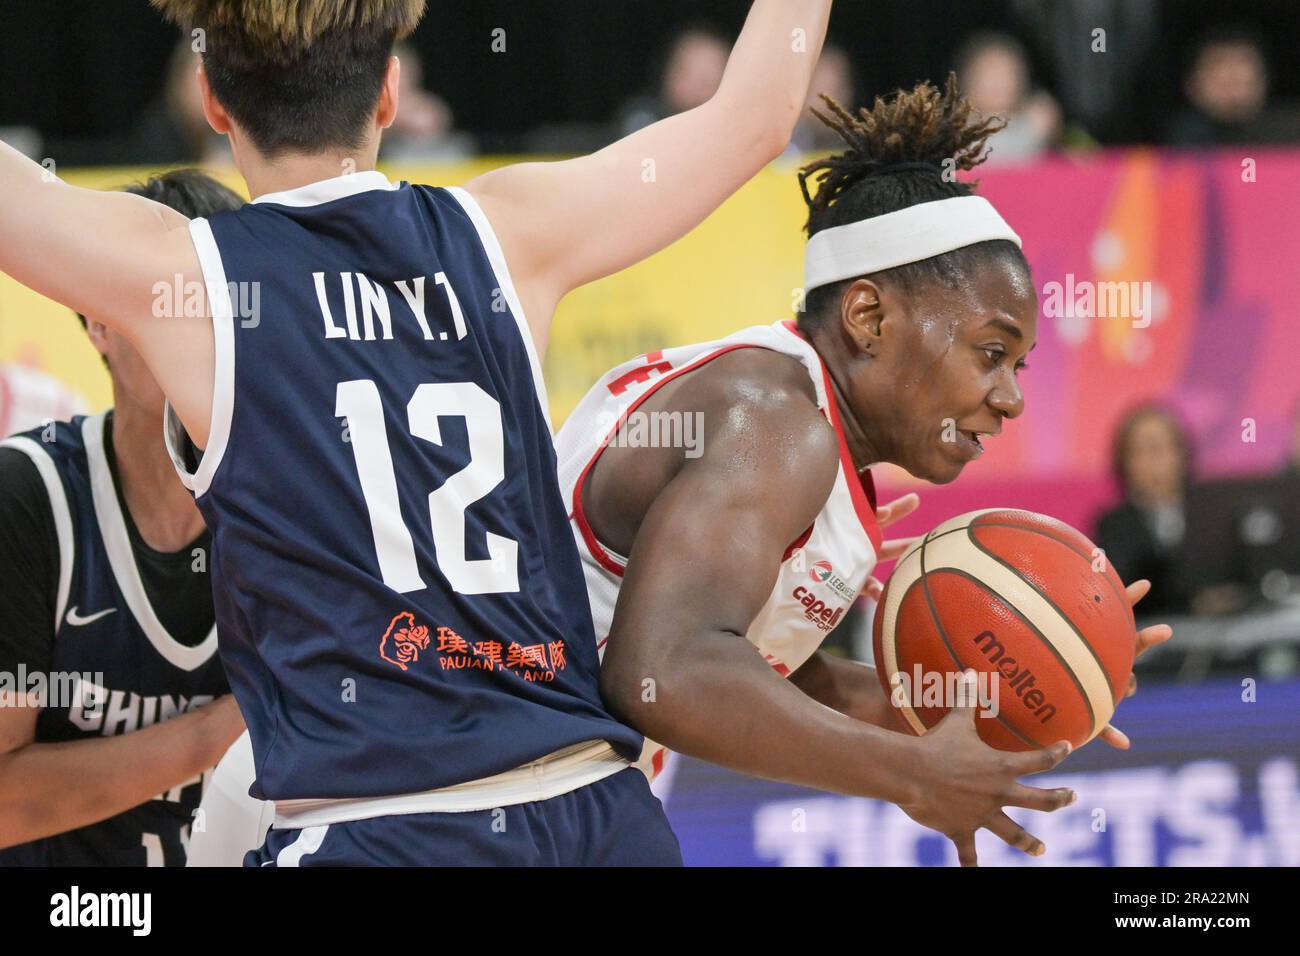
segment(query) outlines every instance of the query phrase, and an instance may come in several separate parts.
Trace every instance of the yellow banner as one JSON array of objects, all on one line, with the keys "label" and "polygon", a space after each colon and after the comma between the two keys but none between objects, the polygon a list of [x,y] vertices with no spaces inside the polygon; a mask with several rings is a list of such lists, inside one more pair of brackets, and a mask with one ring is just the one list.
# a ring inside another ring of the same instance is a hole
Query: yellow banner
[{"label": "yellow banner", "polygon": [[[793,316],[802,279],[802,232],[805,210],[792,165],[780,164],[763,171],[696,230],[666,250],[628,270],[575,291],[559,305],[544,368],[556,427],[596,379],[612,366],[645,351],[721,337],[737,329]],[[48,371],[84,396],[93,411],[111,404],[110,380],[73,313],[0,274],[0,359]],[[498,159],[448,165],[385,168],[391,178],[440,185],[456,185],[509,160]],[[94,188],[116,188],[149,175],[150,170],[96,169],[59,172],[67,182]],[[216,177],[246,195],[242,180],[234,170],[213,170]],[[656,189],[660,186],[636,180],[628,189]]]}]

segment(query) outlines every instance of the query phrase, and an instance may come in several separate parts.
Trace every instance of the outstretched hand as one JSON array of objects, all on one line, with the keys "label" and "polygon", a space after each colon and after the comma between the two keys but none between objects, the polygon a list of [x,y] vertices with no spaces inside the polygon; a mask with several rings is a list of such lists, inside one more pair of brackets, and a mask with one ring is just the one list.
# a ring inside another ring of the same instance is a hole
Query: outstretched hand
[{"label": "outstretched hand", "polygon": [[1071,745],[1065,740],[1043,749],[1017,753],[1000,751],[986,745],[975,730],[978,708],[975,670],[964,672],[958,700],[948,715],[918,741],[919,755],[913,767],[917,786],[916,799],[899,805],[916,822],[944,834],[955,843],[962,866],[977,866],[975,832],[985,827],[1011,846],[1033,856],[1043,855],[1046,846],[1007,815],[1004,808],[1011,806],[1049,812],[1074,804],[1078,794],[1070,788],[1040,789],[1018,783],[1020,777],[1052,770],[1070,753]]},{"label": "outstretched hand", "polygon": [[[876,509],[877,524],[883,529],[905,518],[919,507],[919,497],[914,491]],[[878,556],[878,563],[892,561],[903,555],[918,538],[909,538],[885,540]],[[884,585],[875,575],[869,577],[863,591],[871,600],[879,601],[883,595]]]},{"label": "outstretched hand", "polygon": [[[1172,628],[1166,624],[1157,624],[1143,628],[1138,632],[1136,640],[1135,659],[1152,646],[1166,642],[1172,637]],[[1128,749],[1131,745],[1127,735],[1109,723],[1099,735],[1100,739],[1119,749]],[[1125,591],[1131,606],[1135,606],[1151,590],[1151,581],[1142,579],[1128,585]],[[1131,696],[1136,692],[1137,686],[1136,676],[1131,674],[1128,688],[1125,697]]]}]

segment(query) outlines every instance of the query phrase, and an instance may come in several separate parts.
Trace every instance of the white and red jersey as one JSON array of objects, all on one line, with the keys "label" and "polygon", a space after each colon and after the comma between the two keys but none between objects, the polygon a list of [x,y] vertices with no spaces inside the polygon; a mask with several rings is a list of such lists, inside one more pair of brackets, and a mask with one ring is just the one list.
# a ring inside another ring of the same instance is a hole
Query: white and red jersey
[{"label": "white and red jersey", "polygon": [[[581,556],[600,651],[603,656],[627,560],[600,542],[582,513],[582,484],[600,455],[626,422],[618,442],[632,446],[635,422],[628,417],[663,384],[738,348],[765,348],[801,360],[816,389],[818,405],[836,431],[840,452],[840,467],[831,492],[811,526],[786,548],[774,590],[746,633],[749,640],[778,673],[787,677],[811,656],[857,598],[876,564],[882,536],[876,520],[874,489],[869,472],[859,477],[849,453],[828,373],[815,350],[790,321],[743,329],[721,340],[668,349],[641,356],[608,372],[587,394],[562,427],[556,439],[561,489],[571,508],[571,522]],[[638,765],[652,778],[661,769],[666,749],[648,739]],[[663,437],[670,423],[653,423],[641,429],[641,436]]]}]

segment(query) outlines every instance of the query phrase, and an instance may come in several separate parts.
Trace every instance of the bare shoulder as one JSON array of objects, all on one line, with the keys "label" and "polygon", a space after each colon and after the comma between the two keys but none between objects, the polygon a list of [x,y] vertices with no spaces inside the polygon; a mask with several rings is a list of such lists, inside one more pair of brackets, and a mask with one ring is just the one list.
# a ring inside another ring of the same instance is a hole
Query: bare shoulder
[{"label": "bare shoulder", "polygon": [[[767,481],[794,482],[824,500],[839,466],[838,441],[833,429],[818,407],[815,388],[803,364],[790,356],[764,348],[743,348],[719,357],[692,375],[685,376],[673,403],[683,408],[698,408],[704,415],[705,456],[716,467],[722,467],[737,477],[749,470],[760,471]],[[710,455],[710,444],[717,454]]]}]

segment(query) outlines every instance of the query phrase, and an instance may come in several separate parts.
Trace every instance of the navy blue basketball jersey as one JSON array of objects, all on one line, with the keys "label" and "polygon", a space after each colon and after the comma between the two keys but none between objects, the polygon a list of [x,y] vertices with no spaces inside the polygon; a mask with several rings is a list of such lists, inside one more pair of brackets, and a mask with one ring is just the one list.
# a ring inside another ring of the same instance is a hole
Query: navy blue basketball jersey
[{"label": "navy blue basketball jersey", "polygon": [[[166,630],[150,604],[133,553],[126,522],[104,448],[105,414],[58,423],[3,441],[3,446],[24,452],[32,459],[46,486],[58,538],[59,568],[52,667],[39,686],[31,674],[22,683],[30,690],[43,689],[47,697],[36,724],[36,742],[53,742],[92,739],[134,732],[211,702],[229,690],[217,651],[216,627],[196,646],[180,642]],[[0,851],[0,865],[184,865],[190,829],[206,773],[125,812],[104,821]]]},{"label": "navy blue basketball jersey", "polygon": [[190,225],[212,312],[216,351],[213,416],[207,448],[196,457],[169,412],[171,454],[213,532],[213,580],[223,660],[249,729],[257,777],[252,795],[273,800],[337,799],[408,794],[479,780],[582,742],[606,740],[626,756],[636,754],[641,736],[609,717],[598,696],[596,646],[582,572],[562,501],[540,366],[497,239],[477,203],[463,190],[396,184],[370,170],[275,194]]}]

